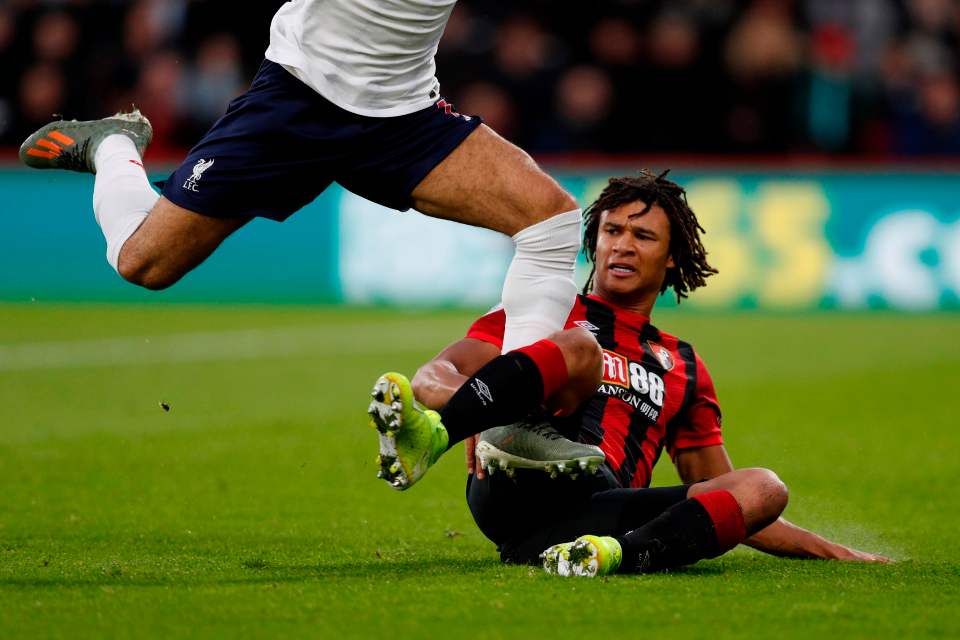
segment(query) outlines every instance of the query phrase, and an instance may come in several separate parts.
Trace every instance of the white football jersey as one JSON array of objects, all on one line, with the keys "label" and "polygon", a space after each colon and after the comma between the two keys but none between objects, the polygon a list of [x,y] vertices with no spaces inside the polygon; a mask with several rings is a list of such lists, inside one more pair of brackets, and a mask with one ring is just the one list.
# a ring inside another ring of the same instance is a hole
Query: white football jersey
[{"label": "white football jersey", "polygon": [[296,77],[337,106],[360,115],[379,117],[404,115],[431,106],[439,97],[439,84],[435,76],[434,58],[438,44],[456,0],[291,0],[281,7],[272,21],[267,59],[282,65]]}]

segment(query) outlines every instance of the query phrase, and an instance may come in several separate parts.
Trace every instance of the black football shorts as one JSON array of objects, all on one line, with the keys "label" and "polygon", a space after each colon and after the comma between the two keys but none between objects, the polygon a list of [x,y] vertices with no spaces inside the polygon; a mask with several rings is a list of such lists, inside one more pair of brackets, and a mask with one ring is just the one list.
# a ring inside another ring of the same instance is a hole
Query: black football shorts
[{"label": "black football shorts", "polygon": [[595,476],[581,475],[575,481],[564,475],[554,479],[542,471],[518,469],[513,480],[500,472],[481,480],[469,475],[467,485],[467,500],[475,521],[483,533],[496,544],[504,562],[527,564],[539,564],[539,554],[552,545],[572,541],[583,534],[618,536],[644,525],[670,507],[686,499],[687,486],[628,489],[621,488],[609,469],[603,465]]}]

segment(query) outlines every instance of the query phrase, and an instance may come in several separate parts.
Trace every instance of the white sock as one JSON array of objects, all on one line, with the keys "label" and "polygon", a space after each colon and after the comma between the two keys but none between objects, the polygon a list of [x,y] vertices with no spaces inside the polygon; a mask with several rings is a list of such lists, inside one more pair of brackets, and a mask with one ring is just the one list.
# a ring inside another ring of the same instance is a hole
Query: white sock
[{"label": "white sock", "polygon": [[582,210],[576,210],[559,214],[525,229],[513,236],[516,247],[514,259],[507,273],[503,288],[502,303],[506,314],[503,353],[531,344],[562,329],[573,306],[577,292],[574,276],[576,259],[581,247]]},{"label": "white sock", "polygon": [[121,249],[123,245],[142,223],[160,197],[151,185],[142,164],[142,160],[132,140],[123,134],[110,135],[102,141],[96,152],[94,162],[97,170],[93,198],[93,206],[96,220],[101,228],[107,243],[107,261],[116,270]]}]

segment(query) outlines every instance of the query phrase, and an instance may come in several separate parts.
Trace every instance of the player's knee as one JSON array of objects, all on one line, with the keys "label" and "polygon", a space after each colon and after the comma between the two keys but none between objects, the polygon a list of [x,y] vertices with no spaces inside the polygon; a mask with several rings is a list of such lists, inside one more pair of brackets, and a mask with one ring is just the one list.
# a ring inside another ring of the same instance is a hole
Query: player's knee
[{"label": "player's knee", "polygon": [[584,329],[576,328],[552,334],[549,339],[561,349],[568,372],[568,382],[547,401],[547,408],[552,411],[568,414],[573,412],[596,392],[601,378],[602,352],[594,336]]},{"label": "player's knee", "polygon": [[787,486],[773,471],[767,470],[771,477],[770,482],[770,492],[773,508],[777,513],[777,517],[785,511],[789,501],[789,490]]},{"label": "player's knee", "polygon": [[602,349],[594,336],[588,330],[579,327],[555,333],[548,338],[560,348],[564,356],[570,378],[579,380],[594,381],[594,388],[599,382],[602,360]]},{"label": "player's knee", "polygon": [[763,468],[737,469],[706,482],[692,485],[688,496],[692,497],[696,494],[716,490],[729,491],[737,501],[741,508],[747,528],[751,534],[762,529],[775,521],[786,508],[788,500],[788,488],[773,471]]},{"label": "player's knee", "polygon": [[176,283],[180,278],[182,274],[176,274],[164,269],[153,261],[140,258],[134,253],[129,255],[122,251],[118,260],[117,271],[124,279],[131,283],[147,289],[156,291],[166,289]]},{"label": "player's knee", "polygon": [[789,497],[789,491],[784,482],[771,470],[763,468],[748,469],[750,475],[749,484],[751,485],[753,493],[758,497],[759,509],[766,520],[772,521],[779,517],[786,508]]},{"label": "player's knee", "polygon": [[529,226],[539,223],[559,214],[566,213],[578,209],[578,204],[575,198],[549,177],[542,187],[536,204],[530,207],[527,221]]},{"label": "player's knee", "polygon": [[572,195],[558,185],[550,197],[550,202],[547,208],[550,212],[545,218],[558,214],[572,211],[579,208],[578,202]]}]

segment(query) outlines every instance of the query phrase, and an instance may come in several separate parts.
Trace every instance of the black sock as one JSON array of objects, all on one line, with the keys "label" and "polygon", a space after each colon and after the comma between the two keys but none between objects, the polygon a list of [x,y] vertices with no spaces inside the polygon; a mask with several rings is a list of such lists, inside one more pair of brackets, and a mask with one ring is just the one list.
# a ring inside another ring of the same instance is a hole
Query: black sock
[{"label": "black sock", "polygon": [[542,376],[535,362],[525,353],[514,351],[496,358],[484,366],[455,393],[440,413],[449,437],[448,448],[461,441],[488,428],[511,424],[530,416],[540,407],[543,401],[543,383]]},{"label": "black sock", "polygon": [[621,545],[623,554],[619,573],[648,573],[690,564],[702,559],[718,555],[719,551],[716,531],[712,518],[701,502],[693,499],[688,499],[671,507],[643,526],[617,538]]}]

